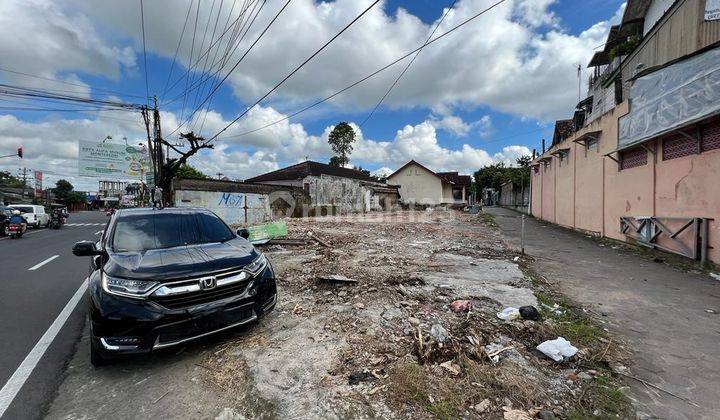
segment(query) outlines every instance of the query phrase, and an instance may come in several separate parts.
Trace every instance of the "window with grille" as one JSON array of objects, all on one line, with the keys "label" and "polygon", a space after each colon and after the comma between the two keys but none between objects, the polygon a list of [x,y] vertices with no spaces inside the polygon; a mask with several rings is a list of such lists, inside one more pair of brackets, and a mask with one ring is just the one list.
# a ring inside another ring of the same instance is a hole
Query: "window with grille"
[{"label": "window with grille", "polygon": [[647,152],[644,148],[640,147],[635,148],[620,152],[620,169],[622,170],[642,166],[647,164]]},{"label": "window with grille", "polygon": [[567,164],[569,161],[569,151],[564,151],[566,152],[561,152],[558,154],[559,162],[559,166],[563,166],[563,164]]},{"label": "window with grille", "polygon": [[668,136],[663,139],[663,160],[669,160],[691,155],[698,153],[698,140],[684,136],[676,133]]},{"label": "window with grille", "polygon": [[704,125],[701,130],[702,134],[702,149],[701,147],[702,152],[716,149],[720,149],[720,122],[716,121],[712,123]]},{"label": "window with grille", "polygon": [[599,139],[597,138],[592,138],[590,139],[589,139],[585,142],[586,152],[594,149],[596,152],[599,148]]}]

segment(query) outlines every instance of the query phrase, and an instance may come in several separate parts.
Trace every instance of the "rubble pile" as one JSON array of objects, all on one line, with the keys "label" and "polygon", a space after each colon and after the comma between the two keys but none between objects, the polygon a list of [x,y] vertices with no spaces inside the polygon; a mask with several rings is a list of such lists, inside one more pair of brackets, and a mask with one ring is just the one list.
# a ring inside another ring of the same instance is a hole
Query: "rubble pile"
[{"label": "rubble pile", "polygon": [[[535,298],[533,283],[517,265],[524,260],[505,246],[499,233],[477,215],[448,211],[424,211],[288,220],[288,237],[262,246],[279,278],[279,302],[275,312],[209,358],[210,375],[228,391],[245,395],[237,408],[249,417],[336,417],[545,418],[566,417],[570,412],[610,416],[612,409],[593,400],[596,378],[605,380],[600,367],[619,353],[607,338],[575,334],[563,309],[553,308]],[[559,338],[583,341],[571,343],[579,348],[572,356],[553,360],[535,348],[542,343]],[[520,308],[512,319],[498,318],[505,308]],[[248,404],[247,395],[257,395],[264,403]]]}]

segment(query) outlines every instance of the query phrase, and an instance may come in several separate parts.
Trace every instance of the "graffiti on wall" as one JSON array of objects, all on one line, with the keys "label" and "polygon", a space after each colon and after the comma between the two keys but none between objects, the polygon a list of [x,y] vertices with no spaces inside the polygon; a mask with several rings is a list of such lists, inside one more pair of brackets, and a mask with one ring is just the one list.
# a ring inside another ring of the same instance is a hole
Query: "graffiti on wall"
[{"label": "graffiti on wall", "polygon": [[177,190],[175,193],[175,205],[178,207],[200,207],[209,209],[215,213],[230,225],[244,225],[260,223],[271,219],[269,206],[267,204],[268,197],[263,194],[235,193],[226,192],[194,191]]}]

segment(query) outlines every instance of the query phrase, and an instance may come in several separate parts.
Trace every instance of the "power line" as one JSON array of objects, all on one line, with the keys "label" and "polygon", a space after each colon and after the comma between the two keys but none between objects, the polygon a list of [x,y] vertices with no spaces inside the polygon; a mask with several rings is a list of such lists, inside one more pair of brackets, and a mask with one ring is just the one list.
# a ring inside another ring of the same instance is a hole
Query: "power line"
[{"label": "power line", "polygon": [[[245,21],[246,20],[239,21],[240,25],[239,31],[233,31],[226,48],[226,51],[221,58],[212,65],[211,69],[215,68],[216,65],[219,65],[212,75],[208,74],[200,77],[198,81],[194,82],[190,87],[186,89],[184,95],[198,88],[202,82],[209,80],[218,76],[227,63],[226,59],[230,55],[234,54],[257,17],[266,3],[266,0],[263,0],[260,8],[255,12],[255,7],[258,3],[257,1],[253,4],[253,8],[250,12],[250,17],[255,13],[251,20]],[[188,118],[184,118],[184,115],[181,115],[180,123],[170,134],[174,133],[187,122],[190,122],[196,110]],[[163,104],[167,105],[175,101],[180,98],[181,95]],[[247,28],[240,38],[240,35],[243,31],[243,29],[248,21],[250,22]],[[249,4],[242,13],[243,17],[249,8]],[[232,47],[232,51],[227,52],[229,47]],[[239,38],[239,39],[233,34],[237,34]],[[216,86],[213,84],[211,88]],[[235,23],[236,27],[239,24]],[[201,105],[197,109],[200,109]]]},{"label": "power line", "polygon": [[458,0],[453,0],[452,4],[447,8],[438,22],[424,43],[398,76],[385,93],[370,112],[358,126],[361,127],[370,119],[386,98],[418,57],[422,51],[422,49],[426,46],[442,23],[447,15],[454,7]]},{"label": "power line", "polygon": [[188,8],[183,26],[178,42],[169,73],[168,72],[168,77],[163,90],[161,97],[163,97],[167,92],[167,90],[175,65],[179,51],[184,35],[189,18],[190,12],[195,0],[191,0],[191,2]]},{"label": "power line", "polygon": [[364,77],[356,81],[336,92],[284,117],[260,127],[235,135],[226,136],[223,138],[235,138],[245,136],[267,128],[290,119],[291,118],[307,111],[353,88],[403,60],[422,49],[426,46],[439,40],[475,19],[486,13],[507,0],[500,0],[440,35],[432,39],[422,46],[404,55]]},{"label": "power line", "polygon": [[109,94],[120,96],[140,98],[145,98],[145,96],[128,94],[117,91],[101,88],[94,87],[89,85],[64,81],[27,73],[0,67],[0,71],[37,79],[44,80],[56,83],[91,89],[100,92],[106,92]]},{"label": "power line", "polygon": [[[293,0],[287,0],[286,2],[266,26],[263,30],[236,63],[222,79],[217,83],[206,97],[190,115],[194,115],[212,96],[239,65],[265,34],[290,3]],[[180,125],[169,134],[172,134],[178,130],[184,123],[184,119],[181,119]],[[377,3],[380,0],[376,0]]]},{"label": "power line", "polygon": [[[196,8],[196,13],[195,17],[193,34],[190,53],[190,57],[189,62],[192,62],[194,50],[195,41],[197,29],[197,25],[199,14],[200,0],[198,0],[198,4]],[[187,92],[188,84],[190,80],[190,72],[188,71],[185,75],[185,91],[183,95],[183,100],[181,114],[181,121],[184,117],[184,113],[187,97]]]},{"label": "power line", "polygon": [[291,72],[251,106],[244,111],[237,117],[209,139],[206,144],[216,138],[241,118],[248,113],[250,109],[257,105],[271,94],[283,84],[322,51],[363,16],[381,0],[374,0],[368,7],[351,21],[341,30]]},{"label": "power line", "polygon": [[[209,53],[210,49],[200,56],[195,63],[190,62],[183,75],[176,79],[168,89],[171,90],[175,88],[179,82],[183,80],[184,77],[198,65],[200,61],[205,55]],[[245,11],[242,11],[238,16],[232,23],[231,25],[234,29],[236,27],[238,22],[244,15]],[[226,24],[226,28],[216,42],[220,42],[225,36],[230,28]],[[228,42],[226,45],[226,49],[231,44],[230,40],[233,36],[232,33],[230,38],[228,38]],[[176,98],[164,104],[171,103],[177,100],[179,98]],[[231,17],[233,7],[230,12],[229,17]],[[218,63],[214,63],[212,68]]]},{"label": "power line", "polygon": [[143,0],[140,0],[141,17],[142,37],[143,48],[144,70],[145,76],[146,98],[147,103],[149,106],[149,90],[148,73],[146,51],[145,31],[144,20],[144,11]]},{"label": "power line", "polygon": [[93,104],[119,108],[132,109],[140,108],[140,105],[104,100],[100,100],[92,99],[69,95],[62,95],[54,94],[37,89],[25,88],[21,88],[14,86],[0,83],[0,90],[0,94],[7,96],[23,98],[29,98],[54,99],[62,101],[77,102],[88,104]]},{"label": "power line", "polygon": [[[242,43],[255,21],[260,12],[266,3],[266,0],[264,0],[257,12],[253,15],[252,10],[249,16],[253,17],[242,23],[239,30],[233,41],[235,45],[231,52],[224,54],[221,58],[222,66],[217,69],[207,80],[210,80],[218,75],[226,65],[229,59],[235,52]],[[210,106],[212,102],[212,98],[211,96],[205,111],[203,121],[200,130],[204,127],[205,120]],[[213,82],[209,91],[215,88],[215,82]],[[203,86],[201,91],[203,95],[205,95]],[[256,2],[254,6],[255,6],[259,3]],[[218,84],[222,82],[219,80]]]}]

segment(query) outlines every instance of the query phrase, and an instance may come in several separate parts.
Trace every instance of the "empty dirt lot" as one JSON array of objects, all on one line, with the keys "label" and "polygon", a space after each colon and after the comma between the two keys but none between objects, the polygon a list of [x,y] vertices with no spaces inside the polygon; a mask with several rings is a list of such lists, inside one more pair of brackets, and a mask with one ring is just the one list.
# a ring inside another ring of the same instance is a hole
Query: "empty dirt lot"
[{"label": "empty dirt lot", "polygon": [[[490,218],[453,211],[430,211],[381,213],[333,218],[293,219],[288,221],[289,234],[284,243],[263,246],[279,277],[279,303],[275,311],[256,325],[151,356],[126,360],[98,370],[89,366],[86,337],[68,367],[67,376],[47,414],[50,418],[288,418],[509,418],[513,419],[566,417],[573,418],[628,416],[628,404],[612,368],[622,368],[624,349],[581,311],[534,276],[531,260],[508,250]],[[562,335],[580,349],[572,359],[557,364],[534,349],[537,344]],[[534,305],[543,317],[539,320],[501,321],[495,314],[508,306],[516,307]],[[321,241],[309,240],[308,231]]]}]

